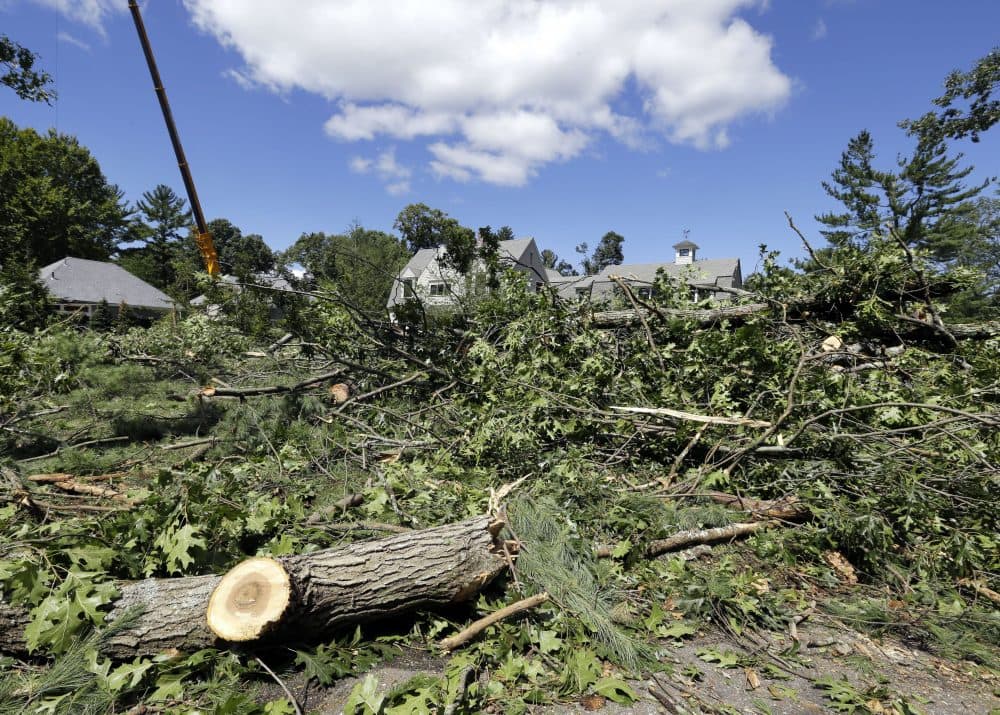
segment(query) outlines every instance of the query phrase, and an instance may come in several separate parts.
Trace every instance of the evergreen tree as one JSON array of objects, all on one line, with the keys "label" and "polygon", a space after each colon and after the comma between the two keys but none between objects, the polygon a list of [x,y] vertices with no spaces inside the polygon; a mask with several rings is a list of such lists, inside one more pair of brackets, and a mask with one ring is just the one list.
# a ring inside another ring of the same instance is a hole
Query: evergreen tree
[{"label": "evergreen tree", "polygon": [[833,246],[843,246],[852,242],[863,243],[873,231],[878,230],[881,218],[879,209],[880,197],[876,192],[880,178],[873,166],[875,158],[873,139],[866,129],[849,141],[847,149],[842,153],[838,167],[832,174],[832,182],[822,181],[823,188],[827,194],[841,203],[846,210],[839,213],[831,212],[816,216],[816,220],[830,228],[820,231]]},{"label": "evergreen tree", "polygon": [[830,182],[822,182],[826,193],[841,203],[845,210],[818,215],[816,219],[828,228],[820,231],[833,246],[864,246],[872,235],[890,230],[910,247],[925,249],[939,262],[953,261],[961,245],[970,239],[968,225],[960,219],[971,207],[970,201],[985,187],[986,183],[968,188],[962,182],[973,169],[960,167],[961,154],[950,158],[941,136],[926,135],[919,137],[912,156],[898,160],[898,171],[884,171],[876,168],[873,139],[866,130],[850,141]]},{"label": "evergreen tree", "polygon": [[191,214],[186,208],[186,201],[179,196],[168,186],[160,184],[151,191],[144,192],[137,206],[145,221],[145,226],[139,239],[146,245],[142,250],[144,261],[144,272],[149,273],[144,278],[160,288],[166,288],[172,285],[176,276],[174,261],[183,230],[191,224]]},{"label": "evergreen tree", "polygon": [[106,299],[102,299],[90,317],[89,324],[90,329],[99,332],[108,332],[113,328],[115,321],[115,314],[110,307]]},{"label": "evergreen tree", "polygon": [[620,265],[624,259],[622,247],[625,238],[614,231],[608,231],[600,240],[591,256],[587,257],[588,245],[585,241],[576,247],[576,251],[584,256],[581,262],[585,275],[595,275],[609,265]]},{"label": "evergreen tree", "polygon": [[900,125],[913,135],[927,135],[958,139],[969,136],[973,142],[978,142],[981,134],[1000,121],[1000,100],[992,97],[993,92],[1000,87],[1000,46],[980,59],[968,73],[955,70],[945,80],[945,94],[934,100],[934,104],[941,108],[940,112],[929,112],[919,119],[903,121]]}]

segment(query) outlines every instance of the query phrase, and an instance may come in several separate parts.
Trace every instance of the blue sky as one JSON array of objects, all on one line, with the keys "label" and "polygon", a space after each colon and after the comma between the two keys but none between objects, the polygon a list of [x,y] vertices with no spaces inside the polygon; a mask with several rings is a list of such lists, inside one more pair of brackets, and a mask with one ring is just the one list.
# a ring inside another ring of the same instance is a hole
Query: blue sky
[{"label": "blue sky", "polygon": [[[885,165],[911,146],[896,122],[926,112],[950,69],[965,69],[1000,42],[1000,3],[990,0],[921,1],[905,0],[683,0],[541,3],[522,1],[333,2],[329,0],[147,0],[143,13],[206,214],[261,234],[274,249],[285,248],[304,231],[340,232],[353,222],[388,231],[402,206],[419,201],[444,210],[468,226],[505,225],[574,261],[573,246],[614,230],[624,235],[626,262],[666,259],[686,228],[706,257],[739,256],[749,274],[761,242],[793,258],[803,251],[783,219],[787,209],[808,235],[816,236],[813,215],[833,207],[821,189],[850,137],[867,127]],[[19,124],[76,135],[95,154],[108,178],[134,200],[160,182],[183,189],[124,0],[0,0],[0,31],[37,52],[56,82],[59,99],[51,108],[19,101],[10,91],[0,93],[0,112]],[[955,143],[981,179],[999,173],[1000,130],[975,143]]]}]

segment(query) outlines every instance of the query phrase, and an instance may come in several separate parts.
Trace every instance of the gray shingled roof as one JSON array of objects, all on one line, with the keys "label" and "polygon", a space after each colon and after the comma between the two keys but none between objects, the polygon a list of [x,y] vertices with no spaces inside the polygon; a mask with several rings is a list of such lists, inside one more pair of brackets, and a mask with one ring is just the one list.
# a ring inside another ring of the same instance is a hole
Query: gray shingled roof
[{"label": "gray shingled roof", "polygon": [[[417,251],[403,268],[401,274],[409,270],[415,276],[419,276],[437,255],[440,248],[425,248]],[[516,262],[520,261],[533,239],[529,238],[516,239],[499,242],[499,252],[501,257],[506,256]]]},{"label": "gray shingled roof", "polygon": [[419,249],[411,258],[403,269],[403,272],[410,270],[415,276],[419,276],[423,271],[437,255],[438,248],[426,248],[424,249]]},{"label": "gray shingled roof", "polygon": [[613,292],[615,285],[610,276],[617,276],[634,284],[653,284],[658,270],[662,269],[665,274],[694,283],[710,283],[722,286],[730,287],[735,273],[739,265],[739,258],[720,258],[699,260],[689,264],[680,264],[669,262],[625,264],[608,266],[595,276],[565,279],[557,283],[559,296],[569,298],[575,296],[579,288],[589,288],[593,297],[603,297]]},{"label": "gray shingled roof", "polygon": [[528,237],[529,238],[514,239],[500,242],[498,247],[501,255],[507,254],[515,261],[520,261],[533,239],[534,238]]},{"label": "gray shingled roof", "polygon": [[39,269],[39,279],[56,300],[81,303],[100,303],[103,299],[112,306],[125,302],[129,307],[160,309],[170,309],[174,303],[171,298],[153,286],[133,275],[114,263],[68,257]]}]

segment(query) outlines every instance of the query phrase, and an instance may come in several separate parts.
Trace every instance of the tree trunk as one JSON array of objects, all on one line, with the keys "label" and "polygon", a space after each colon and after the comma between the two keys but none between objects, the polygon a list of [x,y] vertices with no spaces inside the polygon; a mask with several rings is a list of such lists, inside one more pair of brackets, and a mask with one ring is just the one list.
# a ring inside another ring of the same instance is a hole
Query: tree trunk
[{"label": "tree trunk", "polygon": [[[500,526],[485,516],[445,526],[275,560],[288,573],[289,603],[279,619],[264,629],[270,641],[310,640],[346,626],[396,615],[414,609],[467,601],[506,567],[506,561],[498,554],[496,536]],[[104,651],[116,660],[152,655],[171,649],[187,652],[209,647],[225,647],[226,642],[214,635],[205,617],[212,593],[225,577],[212,575],[167,579],[148,579],[119,586],[120,595],[108,617],[109,623],[133,606],[144,609],[136,623],[111,639]],[[26,610],[0,602],[0,652],[21,655],[27,652],[23,629],[29,620]]]},{"label": "tree trunk", "polygon": [[[650,311],[643,310],[643,316],[650,318],[657,318],[657,313],[668,319],[690,319],[702,324],[709,324],[719,320],[744,317],[766,311],[770,306],[764,303],[754,303],[745,305],[727,306],[709,309],[661,309],[654,313]],[[639,312],[633,309],[594,312],[592,319],[593,325],[602,328],[621,327],[640,322]]]}]

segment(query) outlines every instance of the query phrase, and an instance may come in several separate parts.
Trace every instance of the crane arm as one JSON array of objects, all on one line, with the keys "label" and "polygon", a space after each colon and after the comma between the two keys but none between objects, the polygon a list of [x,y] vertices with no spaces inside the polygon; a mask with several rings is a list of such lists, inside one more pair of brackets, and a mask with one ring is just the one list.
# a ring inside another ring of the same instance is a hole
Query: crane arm
[{"label": "crane arm", "polygon": [[192,176],[184,152],[145,28],[136,0],[129,0],[129,6],[149,70],[154,87],[178,164],[197,228],[196,243],[202,255],[208,273],[213,277],[217,277],[220,272],[219,261],[211,234],[208,229]]}]

